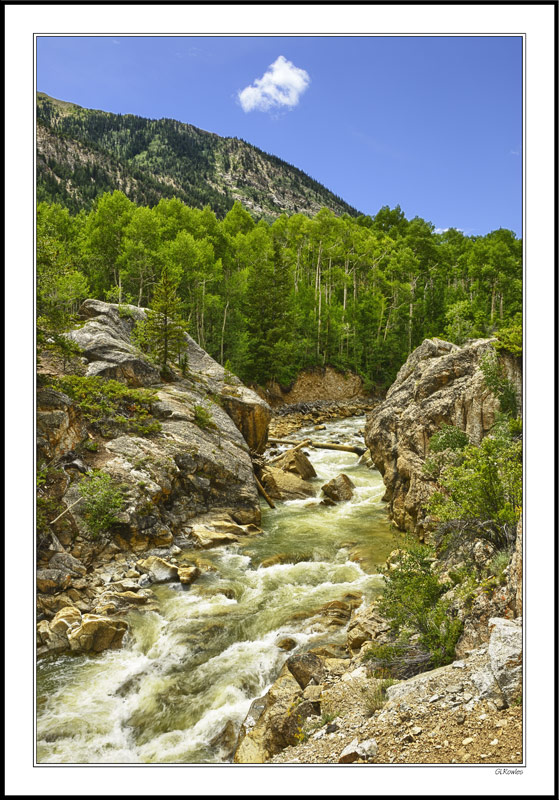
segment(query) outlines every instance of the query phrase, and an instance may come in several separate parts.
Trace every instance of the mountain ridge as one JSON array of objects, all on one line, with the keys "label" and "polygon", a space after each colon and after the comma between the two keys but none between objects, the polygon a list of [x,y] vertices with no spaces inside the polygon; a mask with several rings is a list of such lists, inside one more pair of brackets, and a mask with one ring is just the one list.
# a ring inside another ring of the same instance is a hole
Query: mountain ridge
[{"label": "mountain ridge", "polygon": [[130,114],[121,115],[96,109],[90,109],[37,92],[37,199],[58,202],[74,212],[91,208],[96,197],[106,191],[122,190],[134,201],[143,205],[154,205],[163,197],[176,196],[188,205],[200,208],[207,204],[222,218],[238,199],[255,217],[270,221],[285,213],[302,213],[312,217],[324,206],[339,215],[359,216],[360,212],[297,167],[236,137],[223,137],[192,125],[165,117],[157,120]]}]

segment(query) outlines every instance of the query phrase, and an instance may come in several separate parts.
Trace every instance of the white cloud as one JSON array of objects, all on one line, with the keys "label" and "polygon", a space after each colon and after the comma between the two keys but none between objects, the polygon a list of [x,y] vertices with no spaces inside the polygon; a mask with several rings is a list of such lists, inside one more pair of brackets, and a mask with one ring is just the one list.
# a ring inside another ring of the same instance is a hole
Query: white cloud
[{"label": "white cloud", "polygon": [[238,92],[238,98],[244,111],[248,112],[253,110],[266,111],[276,108],[286,107],[291,108],[297,105],[300,97],[310,83],[310,77],[306,71],[297,67],[283,56],[280,55],[264,74],[261,78],[256,79],[253,83]]}]

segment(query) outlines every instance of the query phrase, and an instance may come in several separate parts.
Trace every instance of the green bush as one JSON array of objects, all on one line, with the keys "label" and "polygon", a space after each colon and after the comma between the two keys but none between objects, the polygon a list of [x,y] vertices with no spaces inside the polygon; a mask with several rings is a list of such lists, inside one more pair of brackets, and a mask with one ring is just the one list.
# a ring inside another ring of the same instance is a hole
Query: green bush
[{"label": "green bush", "polygon": [[81,494],[84,499],[81,505],[85,519],[94,537],[98,536],[109,529],[117,520],[117,515],[124,505],[125,497],[122,487],[118,484],[106,473],[96,470],[80,482],[79,489]]},{"label": "green bush", "polygon": [[515,541],[516,527],[522,508],[522,442],[517,432],[518,421],[497,427],[492,435],[485,437],[479,446],[468,445],[463,451],[462,463],[448,465],[442,470],[438,480],[441,490],[433,494],[426,508],[442,523],[439,528],[441,535],[447,536],[448,542],[466,537],[487,539],[497,549],[510,548]]},{"label": "green bush", "polygon": [[487,387],[499,401],[500,411],[504,414],[513,418],[517,417],[518,412],[516,394],[513,384],[507,377],[503,366],[500,362],[495,352],[488,352],[481,361],[480,367],[484,376],[484,380]]},{"label": "green bush", "polygon": [[52,380],[52,387],[66,394],[77,403],[86,421],[106,437],[117,435],[123,432],[146,436],[156,433],[161,430],[161,425],[151,414],[152,403],[158,398],[153,390],[143,389],[133,389],[117,381],[99,376],[80,376],[72,375]]},{"label": "green bush", "polygon": [[431,437],[429,443],[429,448],[431,452],[438,453],[448,449],[455,451],[461,451],[469,442],[469,437],[464,431],[454,426],[443,423],[440,430]]},{"label": "green bush", "polygon": [[378,606],[380,614],[389,621],[394,639],[389,645],[374,645],[369,657],[375,662],[377,669],[385,669],[387,674],[397,677],[404,677],[417,671],[446,664],[454,659],[456,643],[462,632],[462,622],[450,616],[449,609],[450,604],[442,597],[451,586],[440,582],[430,568],[434,558],[433,549],[410,539],[402,551],[397,563],[384,570],[385,584]]},{"label": "green bush", "polygon": [[194,421],[197,426],[202,429],[212,429],[217,427],[210,414],[208,410],[204,406],[198,405],[194,405]]},{"label": "green bush", "polygon": [[522,314],[518,313],[513,320],[508,323],[506,327],[501,328],[496,334],[498,340],[495,345],[496,350],[504,350],[516,356],[521,356],[523,349],[523,329]]}]

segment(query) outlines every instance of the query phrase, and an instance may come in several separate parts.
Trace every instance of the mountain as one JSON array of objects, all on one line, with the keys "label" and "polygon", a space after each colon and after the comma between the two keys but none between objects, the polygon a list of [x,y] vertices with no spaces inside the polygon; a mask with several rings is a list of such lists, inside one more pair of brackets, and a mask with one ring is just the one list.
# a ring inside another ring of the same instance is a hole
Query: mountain
[{"label": "mountain", "polygon": [[359,212],[299,169],[237,138],[226,138],[172,119],[153,120],[128,114],[123,115],[85,108],[37,92],[37,201],[59,202],[74,212],[91,208],[96,197],[105,192],[120,189],[138,204],[153,206],[163,197],[177,197],[190,206],[201,208],[207,204],[222,218],[238,199],[255,217],[272,220],[284,212],[314,215],[324,206],[338,215],[358,216]]}]

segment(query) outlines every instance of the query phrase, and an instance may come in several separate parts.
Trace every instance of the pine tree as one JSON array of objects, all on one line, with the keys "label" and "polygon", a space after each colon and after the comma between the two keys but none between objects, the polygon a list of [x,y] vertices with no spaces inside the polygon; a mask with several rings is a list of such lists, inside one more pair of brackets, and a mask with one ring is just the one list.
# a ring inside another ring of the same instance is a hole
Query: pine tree
[{"label": "pine tree", "polygon": [[166,265],[162,271],[160,279],[154,289],[151,309],[147,313],[147,318],[144,323],[138,324],[136,332],[136,340],[140,347],[150,355],[157,364],[161,366],[163,374],[170,375],[169,362],[182,360],[184,364],[187,345],[186,337],[187,323],[182,319],[181,312],[182,304],[177,292],[179,280]]}]

